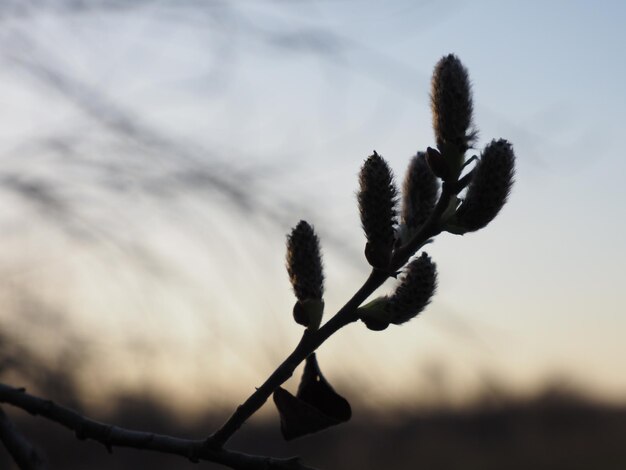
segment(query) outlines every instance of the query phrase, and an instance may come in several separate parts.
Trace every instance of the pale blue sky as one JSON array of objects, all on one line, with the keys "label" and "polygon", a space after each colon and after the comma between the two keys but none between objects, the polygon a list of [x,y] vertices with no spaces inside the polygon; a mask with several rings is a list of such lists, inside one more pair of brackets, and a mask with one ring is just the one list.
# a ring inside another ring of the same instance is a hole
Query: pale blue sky
[{"label": "pale blue sky", "polygon": [[[108,332],[92,342],[93,354],[115,371],[113,384],[159,382],[163,370],[186,382],[192,400],[204,401],[209,370],[219,370],[210,398],[229,404],[257,384],[297,340],[299,327],[292,324],[290,310],[293,301],[283,267],[283,234],[303,216],[322,234],[328,275],[327,310],[337,309],[368,273],[361,254],[363,242],[354,197],[360,163],[374,148],[389,160],[400,180],[411,153],[433,144],[428,97],[431,68],[441,56],[454,51],[468,67],[472,79],[480,147],[498,136],[512,141],[518,158],[517,181],[508,205],[488,229],[465,237],[441,236],[428,249],[440,268],[439,292],[431,307],[415,322],[374,335],[357,324],[331,340],[320,355],[333,381],[368,387],[367,400],[428,398],[433,389],[433,370],[440,368],[451,400],[466,396],[492,377],[525,391],[556,374],[613,399],[626,394],[626,374],[621,372],[626,330],[624,280],[626,226],[623,217],[625,163],[622,140],[626,111],[625,3],[621,2],[324,2],[215,2],[205,13],[164,0],[132,11],[42,12],[1,17],[0,151],[5,173],[21,173],[61,188],[58,197],[81,201],[70,212],[70,231],[59,231],[50,215],[22,204],[12,191],[4,191],[1,264],[11,287],[3,296],[8,303],[15,288],[29,291],[63,311],[72,311],[77,335]],[[235,182],[250,170],[260,179],[242,186],[263,211],[234,216],[228,198],[168,186],[181,167],[193,175],[196,165]],[[149,140],[134,142],[132,135],[121,138],[102,110],[139,119]],[[120,368],[125,348],[138,345],[151,353],[137,359],[138,368]],[[59,91],[59,75],[84,88],[70,99]],[[51,150],[40,143],[45,138],[70,144],[72,152]],[[29,65],[41,61],[57,74],[52,82]],[[83,106],[83,96],[100,99],[95,109]],[[114,180],[124,191],[99,186]],[[154,187],[176,193],[164,198]],[[229,163],[226,172],[215,160]],[[237,392],[223,398],[235,384]]]}]

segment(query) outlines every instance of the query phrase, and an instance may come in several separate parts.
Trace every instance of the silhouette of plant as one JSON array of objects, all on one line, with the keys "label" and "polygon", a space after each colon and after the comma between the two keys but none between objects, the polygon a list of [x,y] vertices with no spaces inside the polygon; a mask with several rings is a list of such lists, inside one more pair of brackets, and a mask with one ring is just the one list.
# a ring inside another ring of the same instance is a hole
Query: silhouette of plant
[{"label": "silhouette of plant", "polygon": [[[511,144],[504,140],[492,140],[479,156],[465,157],[476,141],[477,132],[473,124],[471,87],[467,71],[458,58],[451,54],[442,58],[435,67],[432,81],[431,100],[436,146],[417,153],[410,162],[399,199],[393,175],[386,161],[376,152],[366,159],[361,169],[358,202],[363,229],[366,237],[365,256],[372,268],[370,275],[351,299],[326,322],[322,324],[324,309],[324,273],[319,240],[312,226],[301,220],[287,237],[286,266],[296,299],[293,311],[294,320],[305,328],[300,341],[292,352],[219,429],[204,439],[192,440],[125,429],[114,425],[97,422],[47,400],[28,394],[22,389],[0,384],[0,402],[7,403],[70,428],[79,439],[91,439],[101,443],[109,450],[116,446],[150,450],[180,455],[194,461],[207,460],[238,469],[309,469],[296,458],[281,459],[240,453],[226,448],[227,442],[250,417],[272,396],[280,415],[281,430],[285,439],[294,439],[349,420],[352,412],[348,401],[337,393],[322,374],[315,352],[325,341],[344,326],[360,321],[370,330],[381,331],[392,325],[402,325],[421,313],[434,295],[437,283],[436,266],[427,254],[419,251],[442,231],[460,235],[481,229],[494,219],[506,202],[513,182],[515,158]],[[21,468],[42,468],[42,460],[10,424],[0,409],[0,437]],[[306,365],[295,397],[281,386],[304,360]],[[399,278],[394,292],[363,304],[389,277]]]}]

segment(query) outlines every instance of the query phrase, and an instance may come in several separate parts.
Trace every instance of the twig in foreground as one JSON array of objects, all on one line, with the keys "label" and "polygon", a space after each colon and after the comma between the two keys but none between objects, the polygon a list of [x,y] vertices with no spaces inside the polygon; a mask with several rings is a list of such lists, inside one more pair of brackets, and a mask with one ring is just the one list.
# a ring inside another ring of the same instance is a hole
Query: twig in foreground
[{"label": "twig in foreground", "polygon": [[34,447],[20,434],[2,408],[0,408],[0,440],[21,470],[42,470],[46,468],[42,458]]},{"label": "twig in foreground", "polygon": [[[91,439],[104,445],[110,453],[113,447],[126,447],[153,451],[183,456],[194,462],[205,460],[225,465],[235,469],[246,470],[315,470],[312,468],[301,464],[298,458],[287,458],[283,459],[252,455],[231,451],[223,448],[215,449],[208,447],[205,439],[198,440],[184,439],[171,436],[127,429],[90,419],[73,410],[61,406],[51,401],[28,394],[23,388],[16,388],[0,383],[0,401],[22,409],[33,415],[39,415],[74,431],[78,439]],[[40,469],[44,467],[20,466],[24,469]]]}]

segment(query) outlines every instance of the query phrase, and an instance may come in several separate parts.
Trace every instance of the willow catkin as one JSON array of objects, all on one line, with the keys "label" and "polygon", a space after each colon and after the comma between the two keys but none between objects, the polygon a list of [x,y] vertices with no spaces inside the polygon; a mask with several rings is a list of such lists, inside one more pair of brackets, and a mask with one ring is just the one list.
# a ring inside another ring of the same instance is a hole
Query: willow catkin
[{"label": "willow catkin", "polygon": [[473,127],[473,108],[471,87],[467,70],[455,55],[450,54],[441,58],[434,68],[431,85],[431,106],[433,118],[433,125],[437,146],[442,152],[446,145],[453,145],[463,154],[473,143],[477,134]]},{"label": "willow catkin", "polygon": [[457,211],[454,224],[460,227],[466,232],[476,231],[486,226],[495,218],[506,202],[513,183],[515,170],[514,168],[515,158],[512,146],[509,142],[503,139],[498,139],[488,144],[482,154],[479,162],[474,169],[471,181],[469,185],[465,199]]},{"label": "willow catkin", "polygon": [[437,280],[436,265],[426,253],[422,253],[422,255],[409,263],[405,269],[405,273],[401,279],[393,295],[389,296],[387,306],[391,323],[397,324],[401,324],[406,322],[418,315],[428,305],[436,290]]},{"label": "willow catkin", "polygon": [[397,220],[397,191],[391,170],[386,162],[381,156],[374,152],[363,164],[359,177],[360,187],[358,194],[358,202],[362,226],[367,239],[365,254],[370,264],[377,268],[383,269],[387,268],[395,240]]},{"label": "willow catkin", "polygon": [[431,214],[436,202],[438,187],[437,179],[428,165],[424,152],[418,152],[411,160],[407,169],[402,189],[402,222],[410,229],[419,229]]},{"label": "willow catkin", "polygon": [[286,265],[290,280],[295,294],[298,300],[303,302],[310,299],[316,299],[321,300],[323,295],[323,284],[324,280],[322,262],[318,237],[315,233],[313,227],[305,221],[301,220],[292,230],[287,239],[287,244]]}]

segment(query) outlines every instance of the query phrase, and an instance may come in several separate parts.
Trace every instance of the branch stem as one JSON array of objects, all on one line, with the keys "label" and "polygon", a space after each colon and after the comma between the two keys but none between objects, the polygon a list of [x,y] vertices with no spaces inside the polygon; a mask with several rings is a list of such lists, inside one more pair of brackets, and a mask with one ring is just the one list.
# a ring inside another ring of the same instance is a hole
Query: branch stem
[{"label": "branch stem", "polygon": [[20,434],[2,408],[0,408],[0,440],[3,444],[17,465],[20,470],[43,470],[45,466],[42,458],[35,448]]},{"label": "branch stem", "polygon": [[450,183],[443,182],[442,191],[438,201],[429,217],[412,239],[404,245],[395,250],[393,256],[391,263],[391,267],[393,271],[397,270],[404,266],[413,255],[431,238],[442,232],[441,222],[441,218],[448,207],[452,198],[456,193]]},{"label": "branch stem", "polygon": [[[240,453],[221,448],[217,449],[206,447],[204,439],[194,440],[128,429],[90,419],[71,409],[60,406],[51,401],[28,394],[24,389],[13,387],[0,383],[0,402],[9,404],[22,409],[34,415],[39,415],[74,431],[78,439],[91,439],[101,443],[110,451],[115,447],[124,447],[148,450],[164,453],[180,455],[194,462],[205,460],[221,464],[239,470],[315,470],[310,467],[305,466],[296,458],[281,459]],[[23,469],[39,469],[43,467],[23,466]]]},{"label": "branch stem", "polygon": [[391,270],[387,272],[377,269],[373,269],[366,281],[348,302],[327,322],[318,330],[312,331],[307,328],[300,341],[293,351],[266,380],[243,404],[239,405],[229,419],[214,433],[206,441],[207,446],[218,448],[222,447],[232,436],[252,415],[258,411],[277,388],[292,376],[295,369],[303,361],[331,336],[345,326],[359,319],[357,309],[377,288],[381,286],[390,275],[405,265],[409,258],[430,238],[441,232],[440,221],[442,215],[448,206],[453,194],[449,185],[444,183],[441,195],[431,215],[411,241],[396,250],[391,261]]},{"label": "branch stem", "polygon": [[239,406],[223,426],[207,439],[207,445],[214,447],[222,447],[227,441],[267,400],[276,389],[292,376],[295,369],[303,361],[331,336],[340,329],[350,323],[358,320],[357,309],[369,295],[387,279],[388,274],[378,270],[372,270],[369,277],[354,295],[334,316],[319,329],[313,331],[306,329],[300,341],[293,351],[266,380],[243,404]]}]

